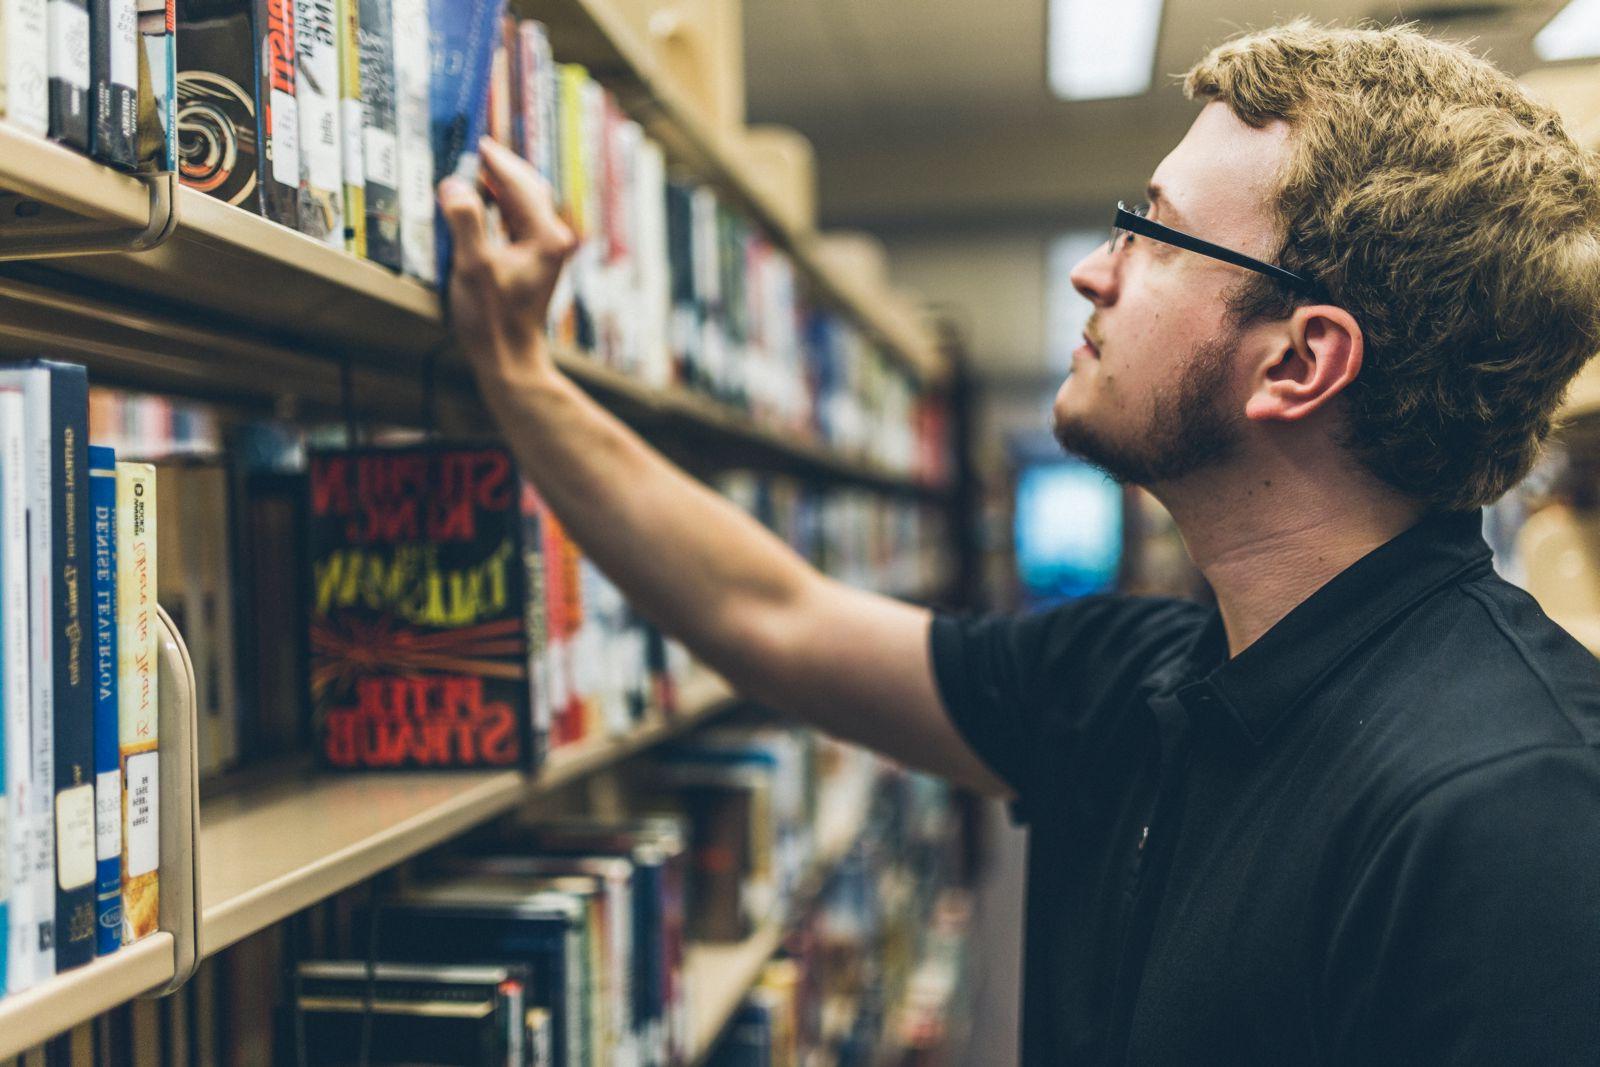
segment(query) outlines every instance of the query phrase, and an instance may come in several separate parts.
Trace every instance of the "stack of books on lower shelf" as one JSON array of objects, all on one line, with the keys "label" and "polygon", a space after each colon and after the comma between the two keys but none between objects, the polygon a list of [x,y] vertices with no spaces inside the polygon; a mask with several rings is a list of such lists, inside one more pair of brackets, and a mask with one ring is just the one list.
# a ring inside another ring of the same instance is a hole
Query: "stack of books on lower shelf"
[{"label": "stack of books on lower shelf", "polygon": [[90,445],[88,376],[80,365],[35,361],[0,366],[0,755],[0,987],[9,994],[27,990],[153,933],[159,918],[159,812],[157,655],[158,499],[156,473],[146,464],[118,462],[112,449]]}]

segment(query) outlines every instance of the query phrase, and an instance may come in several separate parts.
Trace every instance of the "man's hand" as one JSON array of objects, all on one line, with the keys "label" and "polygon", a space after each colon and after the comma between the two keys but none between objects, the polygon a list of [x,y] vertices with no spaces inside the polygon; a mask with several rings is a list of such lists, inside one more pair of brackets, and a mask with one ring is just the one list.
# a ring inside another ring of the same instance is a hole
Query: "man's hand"
[{"label": "man's hand", "polygon": [[479,144],[484,182],[498,206],[506,234],[505,242],[495,242],[488,233],[484,203],[476,191],[459,178],[447,178],[439,185],[439,203],[454,240],[454,263],[448,289],[449,313],[453,328],[490,404],[507,385],[532,381],[557,373],[544,339],[550,300],[563,264],[577,246],[576,237],[555,211],[551,189],[529,163],[487,137]]}]

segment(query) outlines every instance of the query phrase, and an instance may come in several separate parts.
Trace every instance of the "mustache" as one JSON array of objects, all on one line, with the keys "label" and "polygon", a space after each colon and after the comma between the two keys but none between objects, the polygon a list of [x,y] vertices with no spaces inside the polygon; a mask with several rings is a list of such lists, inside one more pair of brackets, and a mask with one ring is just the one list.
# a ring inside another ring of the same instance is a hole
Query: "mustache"
[{"label": "mustache", "polygon": [[1084,327],[1084,337],[1098,350],[1103,348],[1103,336],[1100,331],[1097,319],[1092,315]]}]

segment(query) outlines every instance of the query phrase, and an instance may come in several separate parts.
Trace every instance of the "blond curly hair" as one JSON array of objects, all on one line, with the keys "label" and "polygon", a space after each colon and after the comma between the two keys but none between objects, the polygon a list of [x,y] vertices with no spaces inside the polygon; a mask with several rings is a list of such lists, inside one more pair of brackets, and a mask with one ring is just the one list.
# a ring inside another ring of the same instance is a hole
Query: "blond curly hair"
[{"label": "blond curly hair", "polygon": [[[1462,510],[1490,503],[1518,482],[1535,463],[1567,386],[1588,358],[1600,351],[1600,165],[1566,134],[1559,117],[1502,72],[1464,48],[1428,38],[1411,26],[1334,28],[1299,20],[1223,43],[1186,74],[1189,97],[1220,101],[1252,127],[1283,119],[1290,127],[1291,155],[1279,180],[1275,205],[1283,241],[1276,262],[1317,279],[1327,298],[1355,316],[1366,339],[1363,368],[1344,394],[1343,446],[1378,479],[1437,510]],[[1262,277],[1232,294],[1232,310],[1241,323],[1285,315],[1303,300]]]}]

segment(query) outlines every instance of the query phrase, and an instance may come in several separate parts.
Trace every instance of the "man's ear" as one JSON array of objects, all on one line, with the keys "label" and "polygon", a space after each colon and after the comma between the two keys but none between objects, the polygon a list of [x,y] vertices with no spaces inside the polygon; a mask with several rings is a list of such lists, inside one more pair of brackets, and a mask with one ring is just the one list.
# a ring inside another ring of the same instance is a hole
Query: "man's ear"
[{"label": "man's ear", "polygon": [[1276,333],[1275,352],[1257,368],[1245,409],[1246,417],[1258,421],[1299,421],[1324,408],[1359,375],[1365,348],[1361,329],[1353,316],[1343,309],[1329,304],[1298,308]]}]

